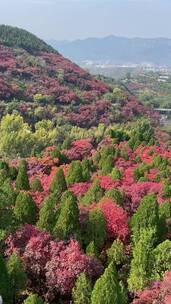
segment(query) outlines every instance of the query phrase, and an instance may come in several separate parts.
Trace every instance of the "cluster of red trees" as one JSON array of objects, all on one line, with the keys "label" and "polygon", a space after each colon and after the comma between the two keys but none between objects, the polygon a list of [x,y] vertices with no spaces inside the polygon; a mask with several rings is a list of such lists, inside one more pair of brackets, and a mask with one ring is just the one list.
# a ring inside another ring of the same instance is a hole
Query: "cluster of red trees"
[{"label": "cluster of red trees", "polygon": [[30,288],[36,292],[43,292],[44,296],[50,300],[53,300],[58,293],[64,294],[68,294],[70,293],[79,274],[83,272],[87,273],[90,277],[95,278],[101,274],[103,267],[101,263],[96,259],[86,256],[82,250],[79,244],[76,240],[71,240],[67,242],[61,241],[58,242],[53,240],[50,234],[41,231],[31,225],[25,225],[14,234],[8,237],[6,241],[7,248],[6,253],[9,257],[15,251],[22,259],[29,277],[30,284]]},{"label": "cluster of red trees", "polygon": [[[116,263],[119,278],[127,289],[126,293],[129,299],[126,303],[143,304],[157,303],[168,304],[170,300],[170,272],[164,272],[170,269],[169,259],[167,256],[170,240],[171,189],[169,181],[170,173],[171,152],[170,147],[165,144],[155,144],[152,129],[149,137],[150,126],[144,121],[142,127],[146,126],[144,133],[139,133],[138,126],[127,140],[121,140],[125,136],[125,132],[112,133],[97,143],[93,138],[75,140],[71,142],[68,149],[61,150],[54,146],[47,147],[41,157],[29,157],[25,163],[12,160],[12,186],[18,198],[12,208],[14,214],[21,223],[12,231],[8,232],[4,240],[5,258],[11,257],[12,253],[16,252],[22,261],[27,277],[27,289],[42,296],[45,300],[53,303],[59,297],[68,303],[78,278],[83,272],[93,285],[103,272],[104,277],[111,259]],[[157,272],[160,276],[158,281],[155,272],[148,278],[148,260],[153,250]],[[166,262],[162,268],[157,259],[161,253],[161,247],[166,257]],[[141,285],[137,287],[137,255],[140,268]],[[3,170],[7,170],[6,174],[11,174],[7,164],[1,163]],[[143,137],[139,145],[139,136]],[[108,285],[107,290],[111,290]],[[153,238],[152,233],[156,234]]]},{"label": "cluster of red trees", "polygon": [[151,304],[155,303],[160,304],[170,304],[171,302],[171,273],[169,270],[165,275],[163,279],[161,281],[157,281],[153,282],[149,288],[147,288],[143,291],[138,293],[137,296],[137,300],[136,298],[133,302],[133,304]]},{"label": "cluster of red trees", "polygon": [[[141,116],[144,114],[153,115],[150,111],[137,101],[134,97],[129,100],[126,97],[118,109],[117,116],[113,112],[112,103],[106,100],[105,93],[110,93],[111,89],[106,83],[93,77],[88,73],[58,53],[44,52],[38,52],[33,55],[22,49],[16,52],[11,48],[0,45],[0,99],[6,101],[13,98],[26,102],[15,106],[28,121],[34,122],[34,113],[38,103],[44,106],[44,113],[40,118],[50,119],[55,115],[49,111],[48,104],[59,106],[57,113],[62,115],[73,124],[82,127],[88,127],[95,126],[99,123],[103,123],[107,125],[111,122],[115,121],[117,122],[121,119],[126,122],[136,116]],[[33,113],[30,119],[27,114],[30,108]]]},{"label": "cluster of red trees", "polygon": [[[30,54],[25,51],[20,51],[18,56],[12,49],[1,45],[0,48],[0,73],[4,80],[8,80],[8,83],[13,82],[14,84],[14,78],[18,89],[18,95],[22,94],[24,99],[29,100],[36,94],[42,93],[40,94],[47,96],[51,96],[57,103],[71,103],[72,101],[76,102],[81,100],[73,90],[67,86],[69,84],[81,90],[83,95],[88,102],[92,101],[92,96],[95,97],[104,93],[108,92],[109,88],[104,82],[96,80],[85,71],[70,61],[64,58],[60,54],[52,53],[40,53],[37,55],[31,57]],[[7,88],[4,81],[1,85],[1,92],[0,99],[7,99],[10,94],[10,86],[8,89],[8,96],[6,93]],[[25,90],[21,92],[21,88],[18,79],[21,81],[25,80],[25,82],[32,80],[31,86],[29,83],[25,86]],[[8,79],[6,79],[4,72],[8,70]],[[58,77],[58,72],[61,76],[61,78]],[[86,93],[90,91],[90,95]]]}]

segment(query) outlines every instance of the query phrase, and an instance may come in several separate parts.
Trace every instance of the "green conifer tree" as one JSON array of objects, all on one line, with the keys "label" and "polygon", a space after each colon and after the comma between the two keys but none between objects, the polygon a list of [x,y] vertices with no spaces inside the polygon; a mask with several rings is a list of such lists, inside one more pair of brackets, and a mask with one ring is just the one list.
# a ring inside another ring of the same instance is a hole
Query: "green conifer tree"
[{"label": "green conifer tree", "polygon": [[[52,151],[51,151],[50,155],[55,158],[58,158],[59,159],[59,163],[60,165],[67,162],[67,158],[63,153],[62,155],[61,151],[57,148],[55,149]],[[63,149],[65,149],[64,146]]]},{"label": "green conifer tree", "polygon": [[105,192],[105,197],[110,198],[119,205],[122,206],[123,204],[124,199],[123,195],[118,189],[114,188],[111,189]]},{"label": "green conifer tree", "polygon": [[41,182],[39,178],[35,178],[31,183],[30,187],[31,185],[31,190],[34,192],[38,192],[36,191],[41,192],[43,191],[43,188]]},{"label": "green conifer tree", "polygon": [[72,161],[69,167],[69,168],[67,176],[67,184],[70,185],[74,184],[75,183],[83,182],[84,180],[83,176],[83,172],[81,162],[77,160],[78,161]]},{"label": "green conifer tree", "polygon": [[164,237],[168,231],[169,233],[170,227],[171,211],[171,204],[168,200],[168,202],[163,202],[163,203],[159,205],[159,210],[160,226],[161,233]]},{"label": "green conifer tree", "polygon": [[133,249],[133,258],[131,262],[130,274],[128,280],[128,286],[130,291],[138,291],[144,289],[151,278],[152,276],[152,272],[154,260],[153,254],[154,244],[155,234],[155,230],[150,228],[146,228],[148,229],[142,229],[138,232],[140,233],[139,239],[136,243],[134,240],[135,245]]},{"label": "green conifer tree", "polygon": [[124,304],[128,304],[129,302],[127,289],[121,280],[119,283],[120,284],[121,292],[121,303]]},{"label": "green conifer tree", "polygon": [[13,206],[15,202],[17,193],[7,179],[3,183],[0,179],[0,228],[1,232],[4,231],[5,235],[14,231],[16,227],[16,224],[13,212]]},{"label": "green conifer tree", "polygon": [[125,150],[127,149],[124,149],[121,154],[121,155],[127,162],[129,160],[129,156],[127,151]]},{"label": "green conifer tree", "polygon": [[110,174],[114,166],[114,156],[112,155],[108,155],[107,157],[102,160],[104,161],[101,161],[102,174],[105,175],[106,175]]},{"label": "green conifer tree", "polygon": [[135,242],[139,239],[140,231],[142,229],[146,229],[151,228],[155,229],[156,233],[156,237],[155,238],[156,242],[157,242],[161,235],[161,231],[159,215],[159,209],[158,204],[156,200],[156,196],[152,194],[149,194],[142,199],[140,204],[137,210],[132,217],[130,223],[134,237]]},{"label": "green conifer tree", "polygon": [[80,240],[80,234],[79,215],[79,211],[76,199],[73,194],[69,191],[66,191],[62,196],[61,200],[61,204],[60,213],[53,231],[54,236],[62,240],[65,240],[70,238],[71,236],[77,238],[75,239]]},{"label": "green conifer tree", "polygon": [[90,178],[91,165],[89,160],[88,159],[84,159],[82,162],[82,173],[83,179],[84,181],[88,181]]},{"label": "green conifer tree", "polygon": [[17,303],[17,300],[20,294],[26,287],[26,274],[25,274],[21,260],[17,254],[15,253],[13,253],[10,257],[7,264],[7,268],[10,281],[11,289],[12,294],[13,304]]},{"label": "green conifer tree", "polygon": [[10,167],[9,168],[9,176],[12,181],[16,180],[18,173],[18,171],[16,167],[12,166]]},{"label": "green conifer tree", "polygon": [[98,251],[97,246],[96,246],[94,241],[92,241],[87,245],[86,250],[86,255],[90,256],[91,257],[96,257],[97,258],[99,254]]},{"label": "green conifer tree", "polygon": [[36,294],[31,294],[33,295],[29,295],[25,301],[24,300],[23,304],[44,304],[43,300]]},{"label": "green conifer tree", "polygon": [[116,269],[114,265],[114,263],[110,263],[108,267],[106,268],[104,273],[102,275],[96,282],[94,288],[92,292],[91,300],[91,304],[123,304],[120,283],[119,285],[118,277]]},{"label": "green conifer tree", "polygon": [[164,182],[163,189],[163,194],[165,198],[170,198],[171,196],[171,185],[169,180],[167,180]]},{"label": "green conifer tree", "polygon": [[55,197],[52,195],[49,196],[49,197],[45,199],[40,210],[39,215],[39,219],[37,223],[37,227],[42,230],[44,230],[50,233],[52,233],[57,219],[56,217],[57,215],[56,203],[57,205],[56,197]]},{"label": "green conifer tree", "polygon": [[120,149],[118,147],[115,152],[115,158],[119,159],[118,158],[120,157],[121,153]]},{"label": "green conifer tree", "polygon": [[27,164],[25,160],[22,160],[19,165],[19,169],[16,181],[16,186],[17,190],[28,190],[30,189],[28,176],[27,173]]},{"label": "green conifer tree", "polygon": [[119,169],[115,167],[115,169],[114,167],[111,173],[111,176],[113,180],[120,180],[122,178],[122,174],[120,170]]},{"label": "green conifer tree", "polygon": [[35,203],[30,194],[25,192],[20,192],[18,196],[17,197],[15,204],[14,211],[15,218],[17,219],[20,224],[26,224],[24,223],[33,224],[36,222],[37,212],[37,208]]},{"label": "green conifer tree", "polygon": [[171,218],[171,204],[168,200],[168,202],[163,202],[163,203],[159,205],[159,213],[160,217],[162,217],[166,220]]},{"label": "green conifer tree", "polygon": [[166,271],[170,270],[171,268],[171,241],[169,240],[165,240],[165,241],[161,243],[154,249],[153,254],[154,259],[153,276],[156,281],[157,280],[161,279]]},{"label": "green conifer tree", "polygon": [[76,282],[75,286],[72,291],[72,294],[73,304],[90,304],[91,302],[91,284],[85,273],[81,273]]},{"label": "green conifer tree", "polygon": [[10,281],[5,262],[2,256],[0,254],[0,295],[2,296],[3,302],[5,304],[12,304],[12,297]]},{"label": "green conifer tree", "polygon": [[50,188],[49,189],[51,193],[55,193],[57,197],[60,197],[61,196],[63,192],[67,190],[67,187],[65,178],[64,173],[62,168],[59,168],[50,185]]},{"label": "green conifer tree", "polygon": [[94,209],[89,212],[88,224],[87,231],[87,239],[89,244],[92,241],[94,241],[95,245],[98,249],[101,249],[104,243],[106,236],[106,229],[105,220],[102,211],[98,208]]},{"label": "green conifer tree", "polygon": [[132,149],[136,149],[138,145],[143,143],[145,145],[152,145],[155,143],[154,134],[154,129],[152,128],[150,120],[145,118],[144,118],[137,120],[133,129],[132,127],[132,132],[131,137],[129,141],[129,145]]},{"label": "green conifer tree", "polygon": [[114,241],[111,246],[107,251],[108,263],[112,262],[112,261],[117,265],[118,265],[122,264],[125,260],[124,247],[123,243],[119,240],[114,240]]},{"label": "green conifer tree", "polygon": [[99,168],[101,168],[102,170],[103,163],[108,157],[109,156],[113,157],[113,161],[114,163],[114,159],[115,151],[113,145],[109,145],[102,147],[100,151],[100,155]]},{"label": "green conifer tree", "polygon": [[7,162],[3,160],[0,160],[0,170],[5,169],[6,172],[8,172],[9,168],[9,166]]},{"label": "green conifer tree", "polygon": [[81,201],[82,204],[85,205],[89,205],[94,202],[96,202],[96,203],[100,201],[100,200],[103,196],[104,192],[100,185],[100,183],[98,179],[96,179],[93,183],[89,189],[82,198]]}]

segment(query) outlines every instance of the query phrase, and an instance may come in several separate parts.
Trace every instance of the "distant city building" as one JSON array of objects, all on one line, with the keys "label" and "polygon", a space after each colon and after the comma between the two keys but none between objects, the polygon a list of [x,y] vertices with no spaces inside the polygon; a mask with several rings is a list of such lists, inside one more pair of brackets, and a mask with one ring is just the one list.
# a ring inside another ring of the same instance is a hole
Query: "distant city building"
[{"label": "distant city building", "polygon": [[158,82],[167,82],[169,78],[169,76],[167,75],[160,75],[158,79]]}]

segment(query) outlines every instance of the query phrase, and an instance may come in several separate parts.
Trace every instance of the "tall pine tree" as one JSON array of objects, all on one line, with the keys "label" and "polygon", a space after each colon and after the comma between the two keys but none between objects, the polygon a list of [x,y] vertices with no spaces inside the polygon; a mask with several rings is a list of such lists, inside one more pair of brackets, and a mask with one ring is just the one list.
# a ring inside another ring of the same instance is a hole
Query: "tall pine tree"
[{"label": "tall pine tree", "polygon": [[81,273],[76,282],[75,286],[72,291],[72,294],[73,304],[90,304],[91,302],[91,284],[85,273]]},{"label": "tall pine tree", "polygon": [[83,179],[84,181],[88,181],[90,178],[91,164],[89,159],[84,159],[82,162],[82,173]]},{"label": "tall pine tree", "polygon": [[147,284],[151,278],[152,274],[153,265],[154,259],[153,254],[155,235],[155,231],[154,229],[146,228],[148,229],[144,229],[140,230],[140,234],[138,242],[134,242],[135,244],[134,248],[133,249],[133,258],[131,262],[130,274],[128,280],[128,286],[130,291],[138,291],[143,289]]},{"label": "tall pine tree", "polygon": [[68,173],[67,176],[67,184],[70,185],[74,184],[75,183],[83,182],[84,180],[83,176],[83,172],[81,162],[77,160],[78,161],[72,161],[69,167]]},{"label": "tall pine tree", "polygon": [[2,256],[0,254],[0,294],[3,300],[3,304],[12,304],[12,297],[10,281],[5,262]]},{"label": "tall pine tree", "polygon": [[57,197],[60,197],[61,196],[63,192],[67,190],[67,187],[65,178],[64,173],[62,168],[59,168],[50,185],[50,188],[49,189],[51,193],[55,193]]},{"label": "tall pine tree", "polygon": [[16,186],[17,190],[29,190],[30,188],[29,181],[27,173],[27,162],[24,160],[22,160],[19,165],[19,169],[16,181]]},{"label": "tall pine tree", "polygon": [[94,209],[89,212],[88,224],[87,231],[87,237],[88,243],[92,241],[94,241],[95,245],[98,249],[101,249],[104,243],[106,235],[106,229],[105,220],[102,211],[98,208]]},{"label": "tall pine tree", "polygon": [[80,236],[79,217],[79,211],[76,199],[73,194],[69,191],[67,191],[62,195],[60,213],[57,221],[53,231],[55,237],[60,238],[58,239],[64,240],[69,239],[71,236],[77,238],[75,239],[80,240]]},{"label": "tall pine tree", "polygon": [[10,281],[11,289],[12,294],[13,304],[17,303],[17,300],[21,292],[25,289],[26,285],[26,275],[24,271],[22,263],[19,257],[16,253],[13,253],[10,257],[7,264],[7,268]]},{"label": "tall pine tree", "polygon": [[136,212],[132,217],[130,222],[135,242],[138,241],[141,229],[148,229],[153,228],[156,232],[154,238],[155,236],[156,241],[160,238],[161,234],[161,231],[159,215],[159,208],[158,204],[156,200],[156,196],[153,194],[149,194],[143,198]]},{"label": "tall pine tree", "polygon": [[98,179],[95,179],[95,180],[91,186],[82,198],[81,201],[82,204],[85,205],[90,205],[90,204],[95,202],[98,203],[103,196],[104,194],[104,192],[100,185],[100,183]]},{"label": "tall pine tree", "polygon": [[49,197],[45,199],[40,210],[39,215],[39,219],[37,223],[37,227],[48,232],[52,233],[54,227],[57,214],[56,205],[57,201],[55,196],[54,198],[54,195],[50,195]]},{"label": "tall pine tree", "polygon": [[91,300],[91,304],[123,304],[123,298],[121,288],[119,283],[118,278],[117,272],[113,262],[108,265],[105,271],[102,275],[96,282],[92,293]]},{"label": "tall pine tree", "polygon": [[24,300],[23,304],[44,304],[43,300],[36,294],[31,294],[33,295],[29,295],[25,301]]},{"label": "tall pine tree", "polygon": [[37,208],[35,203],[32,198],[32,196],[28,193],[24,192],[20,192],[16,200],[14,210],[14,214],[16,218],[20,224],[25,224],[25,223],[29,224],[33,224],[36,222],[37,212]]}]

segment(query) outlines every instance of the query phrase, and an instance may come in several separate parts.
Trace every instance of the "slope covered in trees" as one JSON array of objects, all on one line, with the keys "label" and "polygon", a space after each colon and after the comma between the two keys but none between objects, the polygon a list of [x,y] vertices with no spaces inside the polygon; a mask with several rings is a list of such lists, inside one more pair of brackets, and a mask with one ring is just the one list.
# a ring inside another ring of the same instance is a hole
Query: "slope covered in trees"
[{"label": "slope covered in trees", "polygon": [[48,303],[75,304],[140,304],[169,303],[170,299],[171,243],[171,188],[170,184],[171,154],[170,137],[159,129],[157,116],[133,97],[127,98],[121,91],[93,78],[87,73],[57,53],[49,51],[33,51],[8,47],[1,44],[0,49],[1,97],[0,148],[0,294],[5,304],[33,303],[38,304]]},{"label": "slope covered in trees", "polygon": [[156,133],[149,120],[143,119],[136,122],[118,126],[112,125],[103,129],[103,134],[95,133],[87,139],[78,139],[70,142],[67,148],[56,146],[49,147],[38,157],[28,157],[25,162],[18,159],[0,162],[0,243],[2,255],[0,261],[0,266],[3,270],[3,276],[0,271],[0,291],[6,303],[54,303],[58,300],[62,303],[81,303],[146,304],[153,304],[156,299],[160,304],[169,303],[170,295],[170,274],[171,266],[170,259],[171,237],[171,190],[170,183],[171,149],[169,143],[163,142],[165,133]]},{"label": "slope covered in trees", "polygon": [[41,51],[50,52],[54,52],[53,48],[45,43],[44,41],[38,38],[34,35],[30,33],[25,30],[10,26],[5,25],[1,25],[0,28],[0,43],[10,47],[21,48],[25,49],[29,52],[36,52]]},{"label": "slope covered in trees", "polygon": [[107,124],[114,122],[126,121],[138,116],[145,114],[150,114],[149,109],[140,104],[135,100],[130,100],[118,89],[104,82],[93,77],[87,72],[61,55],[35,36],[23,30],[2,25],[0,28],[0,115],[2,116],[7,113],[11,114],[15,110],[20,113],[24,120],[33,126],[42,119],[49,119],[55,125],[76,125],[83,128],[97,126],[99,122]]}]

